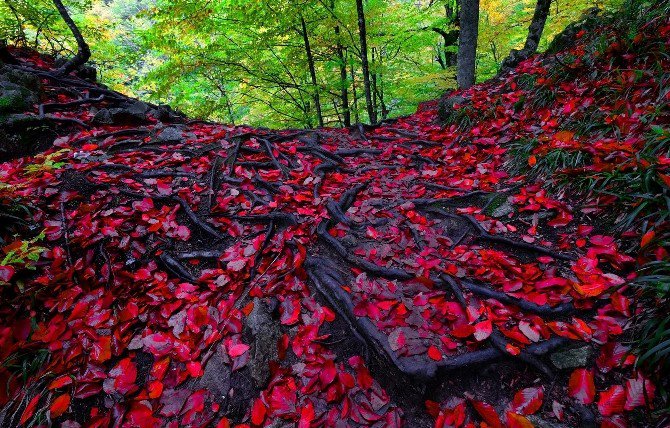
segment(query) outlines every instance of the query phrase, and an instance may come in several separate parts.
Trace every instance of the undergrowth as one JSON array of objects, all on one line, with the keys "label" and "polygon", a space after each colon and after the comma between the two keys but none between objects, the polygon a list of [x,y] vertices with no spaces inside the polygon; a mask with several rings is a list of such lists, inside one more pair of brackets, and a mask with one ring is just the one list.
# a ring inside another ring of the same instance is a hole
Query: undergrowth
[{"label": "undergrowth", "polygon": [[[634,318],[634,348],[638,356],[637,365],[655,376],[667,404],[670,391],[670,177],[667,171],[670,161],[670,130],[667,125],[670,114],[667,100],[670,93],[670,74],[660,63],[670,57],[662,38],[655,38],[653,27],[664,21],[670,13],[668,2],[648,2],[629,0],[620,14],[598,18],[608,30],[589,34],[584,57],[560,55],[558,59],[550,58],[545,82],[538,83],[536,78],[521,74],[517,83],[528,92],[528,106],[539,109],[560,105],[553,89],[586,75],[592,82],[606,82],[594,90],[594,102],[567,116],[560,125],[564,133],[568,132],[564,146],[553,147],[538,138],[513,141],[507,145],[507,169],[513,174],[525,174],[528,179],[541,182],[555,194],[569,194],[582,201],[609,200],[602,217],[613,216],[612,230],[621,237],[639,237],[639,244],[630,249],[637,257],[636,278],[623,286],[635,291],[638,310]],[[607,146],[611,153],[596,160],[592,154],[600,150],[592,145],[600,141],[625,141],[630,136],[620,119],[639,114],[632,109],[636,89],[657,93],[647,105],[637,111],[644,111],[639,121],[647,127],[643,141],[627,152],[612,143]],[[617,63],[633,55],[637,56],[640,69]],[[603,111],[599,105],[607,102],[617,106],[613,111]],[[660,415],[668,415],[670,408],[662,404],[655,411]],[[652,36],[640,36],[643,31]]]}]

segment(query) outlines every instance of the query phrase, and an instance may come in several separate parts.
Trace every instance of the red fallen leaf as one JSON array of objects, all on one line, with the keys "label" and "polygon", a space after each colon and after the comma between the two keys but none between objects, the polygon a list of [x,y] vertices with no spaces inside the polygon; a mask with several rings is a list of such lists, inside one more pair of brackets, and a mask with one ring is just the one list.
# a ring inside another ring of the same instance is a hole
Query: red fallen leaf
[{"label": "red fallen leaf", "polygon": [[0,281],[3,282],[9,282],[15,273],[15,268],[11,266],[0,266]]},{"label": "red fallen leaf", "polygon": [[560,209],[558,215],[553,219],[547,223],[549,226],[556,227],[560,227],[568,225],[571,221],[572,221],[573,217],[571,214],[566,211],[562,209]]},{"label": "red fallen leaf", "polygon": [[592,371],[582,368],[573,371],[570,377],[568,385],[568,395],[579,403],[587,405],[593,403],[595,395],[595,391],[594,376]]},{"label": "red fallen leaf", "polygon": [[600,295],[609,288],[609,284],[595,280],[588,283],[574,282],[572,284],[575,290],[581,295],[585,297],[595,297]]},{"label": "red fallen leaf", "polygon": [[506,351],[511,355],[516,356],[520,354],[521,350],[516,346],[509,343],[506,346]]},{"label": "red fallen leaf", "polygon": [[56,418],[62,415],[68,408],[70,404],[70,394],[62,394],[54,400],[50,407],[50,415],[52,418]]},{"label": "red fallen leaf", "polygon": [[25,341],[29,336],[32,330],[31,319],[29,318],[18,319],[14,324],[14,326],[12,329],[12,334],[15,340],[20,341]]},{"label": "red fallen leaf", "polygon": [[625,403],[625,392],[623,387],[619,385],[614,385],[607,390],[600,393],[600,397],[597,404],[600,412],[604,417],[623,412]]},{"label": "red fallen leaf", "polygon": [[215,428],[229,428],[231,427],[229,419],[226,417],[224,417],[217,423]]},{"label": "red fallen leaf", "polygon": [[466,418],[466,409],[465,400],[458,398],[452,398],[447,403],[445,407],[440,412],[435,423],[435,427],[443,428],[454,427],[462,427]]},{"label": "red fallen leaf", "polygon": [[135,365],[130,358],[124,358],[109,372],[109,378],[104,380],[103,389],[109,394],[116,392],[124,395],[136,388],[135,382],[137,374],[137,370]]},{"label": "red fallen leaf", "polygon": [[369,371],[365,366],[363,361],[360,356],[354,356],[349,359],[349,363],[352,367],[356,369],[356,378],[358,383],[361,388],[366,389],[370,388],[373,385],[374,381]]},{"label": "red fallen leaf", "polygon": [[71,376],[67,375],[64,375],[59,377],[54,380],[49,384],[48,389],[51,390],[57,389],[72,384],[73,380]]},{"label": "red fallen leaf", "polygon": [[433,345],[431,345],[428,349],[428,356],[432,359],[436,361],[438,361],[442,360],[442,355],[438,348]]},{"label": "red fallen leaf", "polygon": [[307,400],[307,404],[303,406],[301,410],[299,423],[297,428],[308,428],[312,426],[312,422],[315,416],[315,412],[313,403],[309,400]]},{"label": "red fallen leaf", "polygon": [[467,324],[461,324],[461,325],[454,327],[449,333],[453,336],[459,338],[466,338],[470,336],[474,333],[475,329],[473,325]]},{"label": "red fallen leaf", "polygon": [[98,363],[102,363],[111,359],[111,336],[100,336],[92,345],[90,354],[92,359]]},{"label": "red fallen leaf", "polygon": [[334,381],[337,374],[337,370],[333,360],[326,360],[323,365],[319,374],[319,378],[323,386],[330,385]]},{"label": "red fallen leaf", "polygon": [[236,259],[238,260],[229,261],[227,264],[227,270],[233,271],[236,272],[241,271],[245,267],[247,260],[245,259]]},{"label": "red fallen leaf", "polygon": [[501,421],[499,416],[494,408],[490,404],[480,401],[474,400],[470,400],[470,402],[473,407],[484,421],[493,428],[503,428],[503,425]]},{"label": "red fallen leaf", "polygon": [[531,325],[528,321],[523,320],[518,323],[519,329],[527,338],[533,342],[538,342],[540,339],[540,332],[535,329]]},{"label": "red fallen leaf", "polygon": [[559,421],[563,421],[564,417],[564,406],[555,400],[552,403],[552,411],[554,415]]},{"label": "red fallen leaf", "polygon": [[397,351],[405,346],[406,342],[406,337],[404,332],[399,328],[397,328],[390,333],[388,337],[390,347],[393,351]]},{"label": "red fallen leaf", "polygon": [[486,339],[491,335],[492,331],[492,321],[488,319],[478,323],[474,325],[474,331],[473,335],[476,341],[482,341]]},{"label": "red fallen leaf", "polygon": [[525,416],[521,415],[508,411],[506,414],[507,423],[506,428],[534,428],[534,426]]},{"label": "red fallen leaf", "polygon": [[149,198],[145,198],[140,201],[136,201],[132,203],[132,207],[137,210],[145,213],[150,211],[154,209],[153,199]]},{"label": "red fallen leaf", "polygon": [[294,297],[290,297],[281,302],[280,311],[281,315],[280,320],[281,324],[286,325],[291,325],[296,324],[299,320],[301,310],[301,306],[300,299]]},{"label": "red fallen leaf", "polygon": [[530,157],[529,155],[528,162],[529,166],[533,167],[534,166],[537,164],[537,159],[535,155],[531,155]]},{"label": "red fallen leaf", "polygon": [[604,374],[612,370],[612,369],[621,367],[625,361],[628,354],[629,348],[618,342],[609,342],[602,347],[601,352],[596,361],[598,367]]},{"label": "red fallen leaf", "polygon": [[256,399],[253,404],[251,411],[251,420],[252,424],[259,426],[263,424],[266,414],[267,410],[265,405],[260,399]]},{"label": "red fallen leaf", "polygon": [[149,398],[158,398],[162,395],[163,389],[163,384],[162,382],[158,380],[154,380],[148,385],[147,389]]},{"label": "red fallen leaf", "polygon": [[531,387],[520,390],[515,395],[510,406],[510,410],[513,412],[528,415],[533,414],[538,411],[542,404],[544,396],[544,387],[540,386],[538,387]]},{"label": "red fallen leaf", "polygon": [[647,379],[638,372],[636,379],[628,379],[626,383],[625,394],[626,398],[624,408],[626,410],[631,410],[639,406],[642,406],[653,401],[655,392],[655,387],[651,381]]},{"label": "red fallen leaf", "polygon": [[199,377],[203,375],[203,371],[200,362],[196,361],[194,361],[186,363],[186,367],[189,374],[194,378]]},{"label": "red fallen leaf", "polygon": [[655,236],[655,232],[652,228],[644,234],[641,239],[640,246],[642,248],[646,247],[654,238]]},{"label": "red fallen leaf", "polygon": [[425,403],[426,410],[429,415],[434,419],[438,417],[440,410],[440,404],[434,401],[430,400],[426,400]]},{"label": "red fallen leaf", "polygon": [[32,418],[35,412],[38,403],[41,397],[40,395],[36,395],[36,396],[32,398],[22,413],[19,423],[20,425],[24,425],[28,420]]},{"label": "red fallen leaf", "polygon": [[157,419],[153,417],[152,409],[145,403],[147,402],[134,401],[131,405],[129,410],[126,415],[124,425],[140,428],[152,428],[156,426]]},{"label": "red fallen leaf", "polygon": [[185,402],[184,406],[181,410],[180,414],[183,416],[181,421],[183,425],[190,426],[198,413],[202,413],[205,407],[205,402],[207,391],[205,390],[197,390],[192,393]]},{"label": "red fallen leaf", "polygon": [[228,354],[233,358],[239,357],[241,355],[248,351],[250,347],[248,345],[244,344],[237,344],[229,346],[228,350]]}]

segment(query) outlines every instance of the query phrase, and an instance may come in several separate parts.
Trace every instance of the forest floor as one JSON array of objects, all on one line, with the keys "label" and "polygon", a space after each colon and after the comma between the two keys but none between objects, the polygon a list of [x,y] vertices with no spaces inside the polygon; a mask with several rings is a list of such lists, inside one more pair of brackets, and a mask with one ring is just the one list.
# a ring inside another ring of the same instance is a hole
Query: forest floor
[{"label": "forest floor", "polygon": [[[541,174],[558,155],[562,176],[642,167],[636,154],[647,142],[651,125],[669,125],[667,83],[656,77],[670,66],[668,57],[653,54],[670,47],[670,23],[666,17],[653,20],[625,41],[611,28],[577,32],[569,51],[529,59],[507,76],[453,95],[446,126],[438,120],[438,102],[426,103],[413,116],[347,129],[291,130],[277,131],[188,120],[166,108],[136,101],[74,76],[54,76],[51,58],[13,48],[16,63],[1,70],[5,80],[35,91],[35,103],[5,116],[6,162],[0,165],[0,198],[16,210],[5,213],[3,261],[0,267],[0,426],[54,423],[64,426],[219,426],[488,426],[634,426],[647,423],[657,387],[634,366],[629,327],[638,309],[627,284],[641,258],[668,257],[662,246],[648,247],[653,236],[632,229],[616,234],[607,226],[617,221],[616,197],[592,192],[579,195]],[[670,185],[669,157],[657,156],[656,173]],[[590,52],[598,37],[607,42],[601,52]],[[31,156],[24,154],[26,135],[33,144]]]}]

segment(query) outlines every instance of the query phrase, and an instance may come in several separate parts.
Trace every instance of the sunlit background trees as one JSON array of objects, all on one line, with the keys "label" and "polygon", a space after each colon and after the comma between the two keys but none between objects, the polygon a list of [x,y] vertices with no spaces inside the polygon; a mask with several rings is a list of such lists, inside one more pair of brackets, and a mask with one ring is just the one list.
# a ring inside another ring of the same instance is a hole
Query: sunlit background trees
[{"label": "sunlit background trees", "polygon": [[[459,22],[459,6],[456,0],[361,0],[366,33],[361,39],[356,0],[259,1],[255,0],[65,0],[65,4],[90,45],[100,80],[115,89],[153,101],[165,102],[192,116],[229,122],[284,127],[344,126],[353,123],[380,120],[413,112],[420,102],[436,98],[455,85]],[[510,50],[523,47],[536,4],[535,0],[480,0],[479,31],[476,61],[476,79],[480,81],[494,76]],[[0,39],[66,56],[76,51],[76,43],[50,0],[0,0]],[[591,8],[612,8],[617,0],[554,0],[540,44],[540,51],[554,35]],[[368,64],[368,79],[364,72],[364,58]],[[364,53],[361,41],[368,42]]]}]

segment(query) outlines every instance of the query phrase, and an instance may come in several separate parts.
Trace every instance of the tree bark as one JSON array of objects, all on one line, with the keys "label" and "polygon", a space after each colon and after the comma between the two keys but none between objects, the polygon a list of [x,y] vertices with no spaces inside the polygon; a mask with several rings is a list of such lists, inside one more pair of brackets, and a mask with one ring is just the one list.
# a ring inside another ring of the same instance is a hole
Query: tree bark
[{"label": "tree bark", "polygon": [[[343,109],[342,114],[343,122],[343,126],[347,127],[351,126],[351,110],[349,105],[348,84],[348,80],[345,55],[345,50],[342,44],[341,30],[339,25],[335,23],[334,30],[336,38],[336,52],[339,64],[340,78],[340,96]],[[331,0],[330,5],[331,14],[334,14],[335,6],[335,1]]]},{"label": "tree bark", "polygon": [[479,0],[461,0],[460,15],[460,27],[459,42],[457,58],[457,82],[459,88],[464,89],[471,87],[475,81],[476,54],[478,34],[479,8]]},{"label": "tree bark", "polygon": [[313,97],[318,118],[319,127],[324,127],[324,121],[322,113],[317,77],[316,75],[314,59],[307,31],[306,23],[301,13],[300,17],[302,30],[302,34],[307,57],[311,80],[313,88]]},{"label": "tree bark", "polygon": [[368,116],[371,124],[375,124],[377,121],[376,112],[372,100],[372,96],[368,58],[367,39],[365,17],[363,5],[363,0],[356,0],[358,20],[359,33],[361,53],[361,63],[364,82],[364,87]]},{"label": "tree bark", "polygon": [[355,71],[354,70],[353,64],[352,64],[350,69],[352,85],[352,90],[354,110],[354,114],[356,123],[360,123],[358,97],[356,89]]},{"label": "tree bark", "polygon": [[336,49],[339,63],[340,75],[340,81],[341,101],[343,108],[343,116],[344,126],[347,127],[351,126],[351,114],[348,97],[348,82],[346,64],[344,53],[344,49],[341,42],[341,34],[339,25],[336,25],[334,30],[336,35],[337,41]]},{"label": "tree bark", "polygon": [[532,20],[528,30],[528,34],[523,49],[519,50],[513,49],[508,56],[503,62],[501,68],[501,72],[509,71],[518,65],[518,64],[532,55],[536,52],[550,11],[551,0],[537,0],[536,6]]},{"label": "tree bark", "polygon": [[78,51],[76,55],[66,62],[63,66],[56,70],[57,74],[67,74],[87,62],[91,55],[89,47],[82,35],[79,29],[70,16],[66,8],[63,4],[61,0],[52,0],[62,18],[72,33],[77,43]]}]

